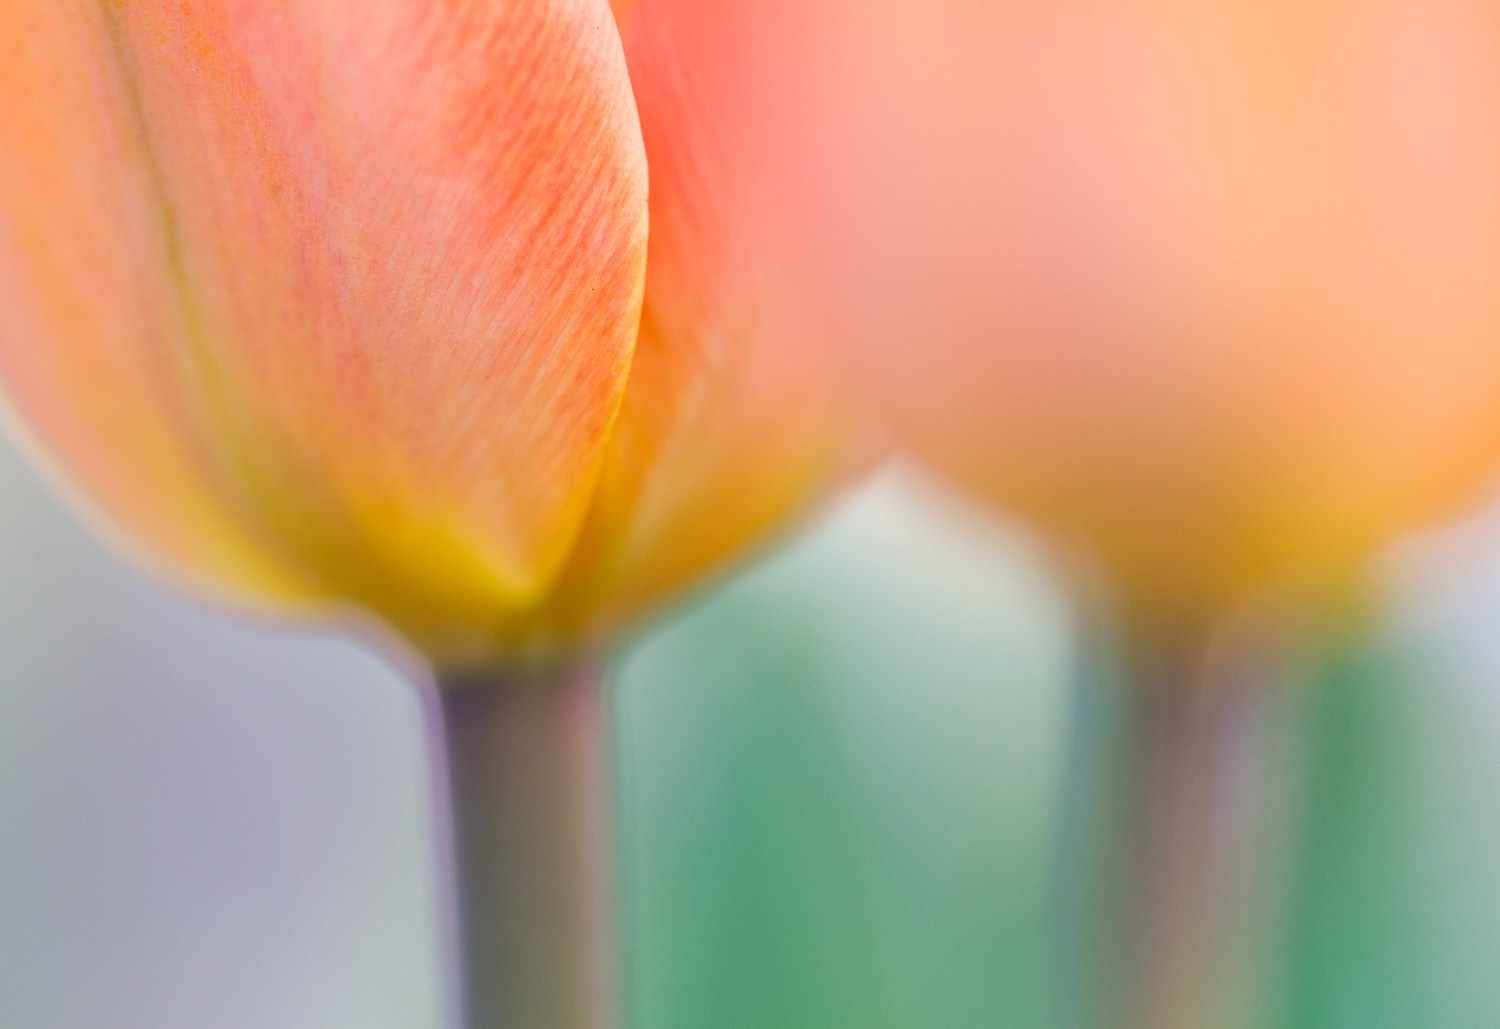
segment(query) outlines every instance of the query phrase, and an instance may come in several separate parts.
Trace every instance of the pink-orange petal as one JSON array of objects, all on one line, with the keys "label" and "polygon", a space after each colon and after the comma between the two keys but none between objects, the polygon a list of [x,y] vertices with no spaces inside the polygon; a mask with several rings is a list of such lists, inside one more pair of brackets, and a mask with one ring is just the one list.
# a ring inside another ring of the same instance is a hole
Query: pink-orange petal
[{"label": "pink-orange petal", "polygon": [[[0,367],[19,409],[95,501],[146,541],[214,578],[227,572],[172,539],[228,534],[325,594],[377,609],[434,649],[480,648],[488,627],[544,590],[573,544],[621,400],[638,320],[646,241],[646,163],[618,35],[605,0],[365,0],[37,3],[0,12],[1,142],[20,161],[0,177],[0,279],[11,314],[0,337]],[[191,511],[161,485],[171,478],[214,512]]]},{"label": "pink-orange petal", "polygon": [[651,227],[645,307],[632,377],[600,487],[576,563],[573,604],[597,622],[610,623],[720,565],[804,511],[847,464],[854,432],[846,411],[834,401],[809,339],[812,332],[773,234],[764,233],[756,196],[700,77],[711,71],[686,8],[670,0],[616,2],[651,169]]},{"label": "pink-orange petal", "polygon": [[699,0],[715,44],[719,107],[786,196],[787,219],[805,245],[806,279],[827,305],[840,361],[858,392],[908,444],[991,501],[1101,550],[1143,605],[1210,608],[1268,584],[1336,578],[1390,535],[1451,512],[1492,485],[1500,465],[1500,12],[1485,0],[1056,2],[1052,0]]}]

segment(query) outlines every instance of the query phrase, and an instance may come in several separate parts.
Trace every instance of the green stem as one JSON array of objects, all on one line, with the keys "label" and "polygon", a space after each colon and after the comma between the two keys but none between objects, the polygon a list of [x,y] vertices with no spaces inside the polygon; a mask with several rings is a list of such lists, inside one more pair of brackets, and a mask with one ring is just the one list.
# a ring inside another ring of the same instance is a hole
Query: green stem
[{"label": "green stem", "polygon": [[1232,786],[1226,761],[1236,748],[1237,715],[1245,698],[1229,684],[1202,675],[1193,655],[1182,661],[1167,659],[1138,684],[1129,728],[1131,747],[1125,781],[1130,792],[1128,816],[1132,837],[1125,855],[1131,887],[1125,914],[1130,930],[1128,1023],[1141,1029],[1177,1029],[1222,1024],[1229,1013],[1218,1009],[1226,994],[1234,909],[1233,893],[1240,885],[1234,873],[1235,805],[1229,802],[1227,787]]},{"label": "green stem", "polygon": [[600,675],[590,669],[538,676],[442,683],[441,718],[446,745],[466,1029],[614,1029],[617,1025],[610,852],[609,752]]},{"label": "green stem", "polygon": [[1138,646],[1122,683],[1082,681],[1079,710],[1090,715],[1075,731],[1071,815],[1065,819],[1060,858],[1060,995],[1057,1024],[1148,1029],[1223,1029],[1256,1024],[1258,944],[1269,910],[1268,860],[1275,848],[1272,775],[1274,737],[1268,726],[1279,684],[1267,659],[1282,657],[1266,638],[1246,639],[1229,648],[1204,636],[1183,645]]}]

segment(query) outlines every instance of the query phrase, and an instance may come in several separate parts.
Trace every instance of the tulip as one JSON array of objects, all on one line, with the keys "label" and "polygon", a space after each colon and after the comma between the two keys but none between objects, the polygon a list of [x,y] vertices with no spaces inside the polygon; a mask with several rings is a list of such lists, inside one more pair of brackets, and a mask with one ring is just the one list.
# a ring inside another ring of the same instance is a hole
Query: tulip
[{"label": "tulip", "polygon": [[696,5],[678,0],[737,119],[742,150],[764,155],[845,373],[901,440],[985,501],[1084,545],[1107,564],[1131,604],[1148,620],[1196,621],[1272,589],[1318,588],[1345,576],[1385,539],[1464,509],[1493,484],[1500,461],[1500,17],[1479,0],[1079,3],[859,0]]},{"label": "tulip", "polygon": [[[770,0],[758,6],[681,0],[675,16],[699,38],[705,78],[721,93],[739,152],[756,157],[792,239],[854,395],[869,403],[900,440],[992,507],[1019,514],[1102,564],[1133,634],[1143,714],[1142,776],[1191,796],[1147,799],[1141,808],[1177,812],[1144,828],[1138,846],[1208,846],[1222,834],[1206,822],[1228,712],[1224,628],[1251,609],[1314,620],[1342,606],[1361,566],[1387,540],[1461,511],[1493,488],[1500,469],[1500,7],[1484,0],[1144,0],[1116,4],[1068,0]],[[1138,1019],[1150,1026],[1227,1024],[1187,1001],[1205,975],[1185,974],[1212,914],[1180,934]],[[1171,858],[1132,891],[1161,900],[1160,925],[1193,923],[1163,891],[1213,888],[1186,871],[1207,852]],[[1143,929],[1134,954],[1168,948],[1156,926]]]},{"label": "tulip", "polygon": [[808,505],[843,461],[845,426],[791,348],[767,346],[771,337],[804,338],[785,278],[680,63],[674,35],[642,6],[601,1],[246,0],[13,0],[0,6],[0,375],[19,432],[102,529],[139,559],[198,593],[300,618],[359,613],[391,628],[433,663],[445,698],[475,1024],[591,1025],[609,1022],[609,971],[600,936],[604,876],[597,855],[601,718],[594,677],[576,672],[576,660],[666,597],[740,554]]}]

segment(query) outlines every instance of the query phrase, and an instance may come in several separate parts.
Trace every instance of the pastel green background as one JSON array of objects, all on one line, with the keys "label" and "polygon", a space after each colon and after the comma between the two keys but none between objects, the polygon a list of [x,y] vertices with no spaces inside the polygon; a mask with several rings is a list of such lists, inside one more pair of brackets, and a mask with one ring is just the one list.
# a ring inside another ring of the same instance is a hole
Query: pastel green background
[{"label": "pastel green background", "polygon": [[[617,663],[616,700],[624,821],[620,837],[631,1003],[639,1029],[968,1029],[1043,1025],[1049,999],[1051,881],[1078,633],[1040,548],[900,473],[887,476],[761,563],[639,635]],[[37,1029],[438,1029],[426,756],[416,697],[392,670],[348,641],[234,622],[181,601],[108,556],[6,451],[0,454],[0,1027]],[[1287,707],[1300,790],[1279,884],[1285,906],[1261,1005],[1290,1027],[1500,1026],[1500,528],[1486,518],[1391,563],[1383,635],[1314,674]]]}]

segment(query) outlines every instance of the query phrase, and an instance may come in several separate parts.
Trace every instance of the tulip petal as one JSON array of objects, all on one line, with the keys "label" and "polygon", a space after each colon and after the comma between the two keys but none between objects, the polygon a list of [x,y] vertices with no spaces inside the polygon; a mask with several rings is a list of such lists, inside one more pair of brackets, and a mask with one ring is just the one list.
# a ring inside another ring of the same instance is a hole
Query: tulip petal
[{"label": "tulip petal", "polygon": [[585,517],[626,383],[643,287],[646,233],[645,158],[619,37],[605,0],[289,0],[285,3],[38,0],[0,7],[0,343],[0,373],[19,412],[97,506],[158,553],[217,582],[353,600],[388,617],[431,650],[461,650],[551,586]]},{"label": "tulip petal", "polygon": [[713,41],[717,107],[782,190],[805,279],[826,305],[839,360],[858,394],[905,443],[984,498],[1100,551],[1142,607],[1202,610],[1273,583],[1335,579],[1389,536],[1453,512],[1492,484],[1500,453],[1500,14],[1487,0],[1362,0],[1073,3],[1044,0],[697,0]]},{"label": "tulip petal", "polygon": [[651,226],[645,306],[631,380],[591,517],[574,566],[575,582],[563,599],[604,627],[742,551],[815,497],[848,461],[852,423],[833,400],[806,340],[810,328],[795,303],[773,240],[759,232],[754,196],[699,84],[703,58],[685,8],[669,0],[616,2],[651,171]]}]

